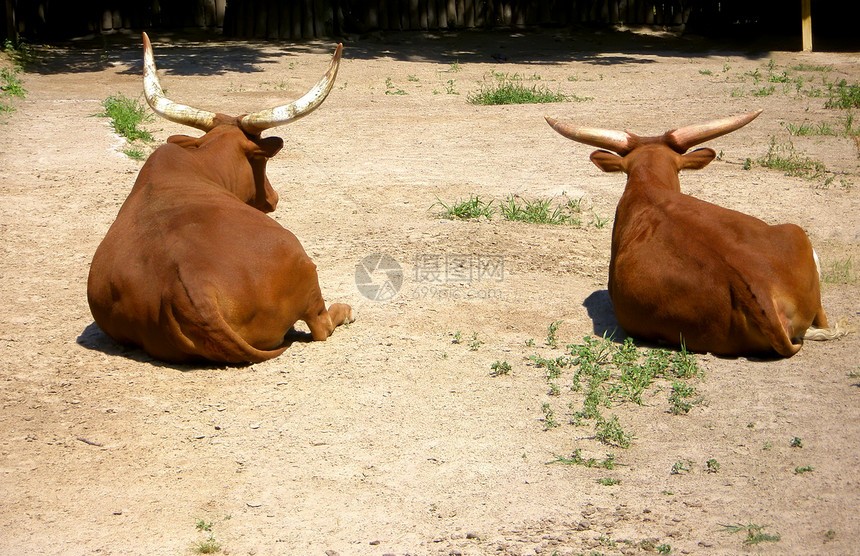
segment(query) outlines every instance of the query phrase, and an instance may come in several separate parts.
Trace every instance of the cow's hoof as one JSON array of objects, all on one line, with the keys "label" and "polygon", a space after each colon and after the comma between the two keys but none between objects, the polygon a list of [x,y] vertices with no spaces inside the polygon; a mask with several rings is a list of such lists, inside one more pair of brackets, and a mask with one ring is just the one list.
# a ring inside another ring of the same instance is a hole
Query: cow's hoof
[{"label": "cow's hoof", "polygon": [[344,320],[343,324],[349,324],[355,321],[356,319],[356,315],[354,309],[350,306],[346,316]]}]

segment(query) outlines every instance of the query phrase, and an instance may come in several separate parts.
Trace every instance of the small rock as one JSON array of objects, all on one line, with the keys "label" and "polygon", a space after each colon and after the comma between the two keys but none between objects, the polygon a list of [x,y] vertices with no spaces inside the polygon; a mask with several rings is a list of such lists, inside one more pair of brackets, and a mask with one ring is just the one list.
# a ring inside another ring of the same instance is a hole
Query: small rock
[{"label": "small rock", "polygon": [[375,541],[370,541],[369,545],[374,546],[381,544],[381,541],[377,540],[373,540]]},{"label": "small rock", "polygon": [[331,550],[326,550],[325,553],[326,556],[339,556],[339,554],[337,551],[333,550],[329,549]]}]

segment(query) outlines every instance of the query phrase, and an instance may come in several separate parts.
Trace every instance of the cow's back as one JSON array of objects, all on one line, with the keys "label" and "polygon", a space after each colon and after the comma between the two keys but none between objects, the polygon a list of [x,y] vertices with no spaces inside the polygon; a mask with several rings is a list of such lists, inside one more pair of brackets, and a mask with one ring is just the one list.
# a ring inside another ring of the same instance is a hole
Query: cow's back
[{"label": "cow's back", "polygon": [[771,226],[756,218],[675,192],[650,190],[646,192],[626,191],[619,204],[614,227],[609,279],[609,290],[619,324],[630,334],[647,339],[677,344],[682,338],[689,349],[724,353],[762,352],[784,348],[785,339],[804,332],[820,307],[817,274],[809,240],[799,227],[792,225]]},{"label": "cow's back", "polygon": [[104,332],[119,342],[139,345],[156,358],[173,361],[202,358],[230,362],[262,360],[280,354],[284,334],[303,314],[302,300],[308,298],[308,276],[316,286],[315,268],[294,235],[263,213],[238,201],[227,192],[208,188],[203,184],[137,184],[93,258],[88,284],[88,298],[95,321]]}]

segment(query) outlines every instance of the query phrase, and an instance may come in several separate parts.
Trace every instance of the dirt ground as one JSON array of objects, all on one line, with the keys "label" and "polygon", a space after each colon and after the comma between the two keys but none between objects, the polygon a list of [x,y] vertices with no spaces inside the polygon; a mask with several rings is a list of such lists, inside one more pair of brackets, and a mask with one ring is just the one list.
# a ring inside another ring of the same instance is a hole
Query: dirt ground
[{"label": "dirt ground", "polygon": [[[561,396],[551,396],[543,373],[527,357],[558,357],[564,345],[615,328],[606,288],[612,218],[624,176],[602,173],[587,160],[592,149],[552,132],[543,117],[646,134],[763,108],[765,113],[745,128],[706,144],[722,154],[709,168],[680,177],[686,193],[777,223],[794,222],[806,229],[831,280],[823,285],[823,303],[831,319],[849,328],[860,326],[860,160],[855,142],[841,135],[789,136],[786,124],[825,123],[840,131],[847,114],[768,75],[808,76],[804,90],[837,81],[860,82],[859,53],[797,53],[753,43],[742,47],[658,34],[548,31],[539,33],[413,34],[347,38],[336,87],[319,111],[273,134],[285,137],[285,149],[269,163],[268,175],[282,201],[272,217],[296,234],[318,266],[325,299],[352,304],[359,318],[323,343],[306,342],[302,323],[289,350],[274,360],[241,368],[169,366],[114,344],[94,325],[85,299],[88,264],[142,166],[119,152],[123,142],[97,114],[105,97],[118,92],[136,99],[142,90],[139,36],[117,36],[38,49],[22,78],[28,94],[0,124],[0,554],[192,554],[211,536],[224,554],[463,555],[637,554],[658,548],[676,554],[856,554],[860,532],[860,377],[860,335],[808,344],[793,358],[769,360],[696,356],[705,376],[693,382],[705,401],[683,416],[669,414],[666,383],[650,391],[643,406],[626,403],[608,409],[635,438],[627,450],[598,442],[591,427],[568,423],[581,395],[568,391],[570,371],[560,378]],[[335,45],[323,40],[296,44],[188,40],[182,33],[152,34],[163,85],[172,99],[232,115],[284,103],[306,92],[323,73]],[[583,198],[580,227],[443,218],[437,200],[559,197]],[[484,108],[466,102],[495,72],[524,75],[532,83],[588,101]],[[809,180],[743,161],[765,156],[772,138],[826,165],[828,176]],[[401,268],[403,279],[395,297],[370,301],[357,286],[356,268],[385,255]],[[613,471],[547,462],[578,449],[588,458],[614,453],[618,465]],[[760,525],[780,540],[748,544],[724,525]],[[156,120],[147,126],[161,143],[171,134],[197,132]],[[548,324],[560,320],[558,349],[546,346]],[[497,360],[512,365],[506,376],[490,376]],[[544,403],[560,425],[546,430]],[[434,259],[450,274],[425,273]],[[612,487],[597,482],[607,476],[622,481]],[[832,276],[853,263],[847,278]],[[773,84],[772,95],[753,94]]]}]

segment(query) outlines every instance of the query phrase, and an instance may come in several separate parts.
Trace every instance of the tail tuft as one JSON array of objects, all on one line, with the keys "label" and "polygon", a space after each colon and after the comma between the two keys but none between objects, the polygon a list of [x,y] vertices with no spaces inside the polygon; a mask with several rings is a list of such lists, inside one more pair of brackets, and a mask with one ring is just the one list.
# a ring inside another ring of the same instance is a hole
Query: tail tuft
[{"label": "tail tuft", "polygon": [[804,340],[819,341],[825,341],[837,339],[845,336],[854,331],[846,328],[843,323],[838,323],[833,327],[828,329],[811,327],[807,329],[804,335]]}]

